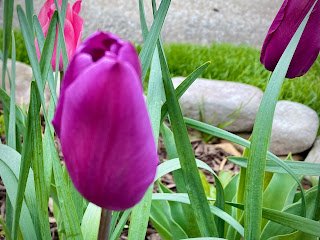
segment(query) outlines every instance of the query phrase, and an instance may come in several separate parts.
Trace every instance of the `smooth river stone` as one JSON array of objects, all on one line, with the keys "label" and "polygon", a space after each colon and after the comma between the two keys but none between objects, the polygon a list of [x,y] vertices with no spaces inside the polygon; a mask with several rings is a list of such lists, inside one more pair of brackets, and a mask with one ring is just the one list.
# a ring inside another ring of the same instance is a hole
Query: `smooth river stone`
[{"label": "smooth river stone", "polygon": [[[263,93],[259,88],[246,84],[227,81],[223,81],[202,79],[197,79],[184,94],[179,101],[183,112],[184,116],[189,117],[196,120],[200,120],[215,126],[234,120],[231,124],[224,128],[225,129],[232,132],[248,132],[252,131],[257,112],[263,95]],[[185,78],[177,77],[173,79],[174,86],[177,87]],[[200,118],[200,111],[202,116]]]},{"label": "smooth river stone", "polygon": [[319,125],[319,119],[317,113],[312,109],[302,104],[294,102],[288,101],[279,101],[276,106],[273,124],[272,129],[270,149],[271,152],[277,155],[286,155],[290,153],[294,154],[303,152],[307,150],[311,147],[314,142],[316,138]]},{"label": "smooth river stone", "polygon": [[[30,102],[30,90],[32,78],[32,68],[28,65],[17,61],[16,63],[15,84],[15,94],[16,104],[22,107],[24,105],[26,110],[27,110]],[[44,92],[45,99],[47,107],[50,99],[50,91],[47,85],[46,88]],[[6,73],[6,91],[10,96],[10,86],[8,76]],[[7,63],[7,68],[9,71],[10,77],[11,75],[11,60],[9,59]],[[2,63],[1,61],[0,68],[0,77],[2,74]]]},{"label": "smooth river stone", "polygon": [[316,163],[320,164],[320,137],[318,137],[314,143],[312,148],[308,154],[305,160],[307,162]]}]

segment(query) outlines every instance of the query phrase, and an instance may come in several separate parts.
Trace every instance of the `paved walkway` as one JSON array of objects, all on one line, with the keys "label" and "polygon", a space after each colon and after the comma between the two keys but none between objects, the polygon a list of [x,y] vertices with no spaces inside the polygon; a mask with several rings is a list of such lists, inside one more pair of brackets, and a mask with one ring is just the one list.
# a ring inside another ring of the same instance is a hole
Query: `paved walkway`
[{"label": "paved walkway", "polygon": [[[165,42],[183,42],[205,44],[209,44],[214,41],[221,42],[229,42],[237,44],[247,44],[259,47],[263,42],[266,33],[275,15],[282,4],[283,0],[172,0],[172,1],[164,27],[162,35]],[[84,36],[89,34],[98,29],[114,32],[124,38],[139,43],[142,41],[140,28],[138,9],[138,0],[83,0],[81,15],[85,20],[84,31]],[[144,0],[149,24],[152,20],[150,0]],[[38,13],[40,8],[45,0],[34,0],[35,13]],[[2,26],[3,0],[0,0],[0,23]],[[15,0],[15,3],[24,5],[24,0]],[[16,18],[13,25],[18,26]]]}]

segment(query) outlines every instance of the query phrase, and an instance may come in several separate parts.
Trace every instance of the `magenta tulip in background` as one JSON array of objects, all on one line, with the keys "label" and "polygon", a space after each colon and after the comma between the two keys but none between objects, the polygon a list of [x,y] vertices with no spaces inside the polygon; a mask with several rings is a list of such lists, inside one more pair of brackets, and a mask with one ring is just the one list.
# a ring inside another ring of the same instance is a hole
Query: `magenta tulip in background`
[{"label": "magenta tulip in background", "polygon": [[65,74],[62,84],[61,93],[53,122],[56,132],[60,139],[67,169],[76,188],[86,199],[101,207],[111,210],[122,210],[132,207],[141,200],[147,189],[153,183],[158,163],[158,158],[150,121],[144,100],[141,79],[141,68],[137,53],[133,45],[110,33],[96,32],[84,41],[77,50]]},{"label": "magenta tulip in background", "polygon": [[[64,32],[67,54],[70,61],[76,49],[81,43],[82,31],[84,20],[78,15],[81,9],[81,0],[77,0],[73,5],[71,10],[69,2],[67,5],[67,9],[65,23]],[[56,8],[54,0],[47,0],[41,9],[38,16],[41,26],[45,36],[47,35],[48,30],[51,19],[54,12]],[[56,42],[55,44],[52,61],[51,61],[53,69],[55,69],[56,55]],[[62,71],[63,67],[62,55],[61,54],[59,64],[59,70]],[[40,52],[38,48],[37,39],[36,42],[36,47],[39,60],[40,58]],[[61,8],[62,0],[58,0],[59,5]],[[57,43],[57,37],[56,40]]]},{"label": "magenta tulip in background", "polygon": [[[263,45],[261,53],[261,63],[265,65],[266,69],[273,71],[280,58],[291,39],[306,15],[313,5],[316,0],[285,0],[282,6],[272,24],[269,30]],[[318,1],[311,14],[295,53],[292,60],[288,71],[286,77],[293,78],[303,75],[308,71],[318,56],[320,48],[320,1]]]}]

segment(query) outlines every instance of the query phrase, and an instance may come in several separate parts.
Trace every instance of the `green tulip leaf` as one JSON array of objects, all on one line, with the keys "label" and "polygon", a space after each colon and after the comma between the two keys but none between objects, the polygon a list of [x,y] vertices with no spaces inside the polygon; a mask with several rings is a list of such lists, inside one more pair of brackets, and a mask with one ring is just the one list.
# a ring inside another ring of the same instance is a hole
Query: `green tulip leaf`
[{"label": "green tulip leaf", "polygon": [[[21,158],[20,154],[11,148],[5,145],[0,144],[0,175],[6,189],[7,193],[11,200],[13,207],[16,206],[18,187],[19,171],[21,162]],[[35,220],[38,218],[37,213],[37,209],[35,197],[34,183],[33,176],[33,172],[30,170],[29,174],[25,174],[27,177],[26,187],[27,191],[20,205],[21,214],[22,216],[19,221],[18,224],[20,227],[22,234],[25,239],[40,239],[40,233],[38,233],[39,228]]]},{"label": "green tulip leaf", "polygon": [[[294,173],[298,175],[298,174],[310,176],[320,176],[320,164],[314,163],[296,161],[292,161],[284,160],[284,164],[285,163],[291,168]],[[287,173],[287,171],[281,167],[276,163],[273,161],[267,159],[265,171],[267,172],[280,173]],[[237,157],[228,157],[228,160],[242,167],[247,167],[247,158]]]},{"label": "green tulip leaf", "polygon": [[90,202],[85,212],[82,220],[81,227],[82,234],[84,239],[89,240],[96,240],[98,236],[98,232],[100,223],[101,212],[101,208],[97,206]]},{"label": "green tulip leaf", "polygon": [[[174,201],[183,203],[188,204],[190,204],[190,201],[188,195],[183,193],[153,193],[152,198],[154,200],[159,200]],[[242,226],[233,218],[228,214],[220,209],[210,204],[210,212],[221,218],[228,223],[238,231],[241,235],[242,237],[244,234],[244,230]],[[209,201],[215,200],[210,198],[209,198],[206,200],[211,200]]]},{"label": "green tulip leaf", "polygon": [[[261,236],[261,240],[266,240],[273,236],[290,234],[295,231],[292,227],[283,225],[282,223],[272,222],[274,221],[269,221],[266,225],[262,232]],[[314,214],[314,210],[313,206],[315,206],[316,200],[317,191],[317,187],[314,187],[306,192],[306,202],[308,207],[307,210],[307,218],[312,219],[312,218]],[[301,199],[297,202],[292,204],[285,207],[282,211],[283,212],[291,214],[300,215],[301,213]]]},{"label": "green tulip leaf", "polygon": [[[171,0],[162,0],[155,18],[153,23],[147,36],[142,49],[139,56],[141,61],[142,69],[142,82],[144,82],[144,80],[147,74],[149,68],[151,64],[151,62],[156,46],[166,15],[171,2]],[[144,10],[142,11],[140,7],[140,16],[144,14]],[[142,19],[143,20],[144,19],[140,17],[140,19]],[[145,28],[142,29],[145,30]],[[145,24],[144,22],[143,25]]]},{"label": "green tulip leaf", "polygon": [[[244,139],[236,135],[208,124],[204,123],[188,118],[185,117],[184,119],[187,126],[202,132],[204,132],[220,138],[228,140],[234,143],[236,143],[249,149],[251,144],[250,141]],[[273,161],[282,168],[294,178],[301,189],[303,189],[303,187],[300,180],[290,167],[286,164],[286,162],[282,160],[270,152],[267,152],[267,158],[268,158]],[[301,196],[304,203],[305,201],[305,195],[304,191],[301,191]]]},{"label": "green tulip leaf", "polygon": [[110,238],[110,240],[118,240],[125,225],[127,221],[132,210],[133,209],[128,209],[124,211],[117,225]]},{"label": "green tulip leaf", "polygon": [[163,210],[163,206],[161,202],[159,201],[152,201],[150,215],[150,220],[152,224],[159,234],[162,240],[171,240],[173,239],[172,236],[170,229],[170,228],[167,217]]}]

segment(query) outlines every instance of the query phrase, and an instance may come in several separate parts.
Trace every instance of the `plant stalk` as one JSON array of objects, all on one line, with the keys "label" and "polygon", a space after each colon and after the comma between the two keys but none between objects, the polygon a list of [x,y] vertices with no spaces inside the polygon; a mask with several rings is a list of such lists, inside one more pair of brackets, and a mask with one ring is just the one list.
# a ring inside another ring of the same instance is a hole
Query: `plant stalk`
[{"label": "plant stalk", "polygon": [[318,221],[320,220],[320,179],[319,177],[318,184],[318,188],[316,200],[315,205],[314,211],[314,215],[313,220]]},{"label": "plant stalk", "polygon": [[112,211],[107,209],[102,209],[101,214],[99,230],[98,236],[98,240],[109,240],[110,227],[112,214]]}]

